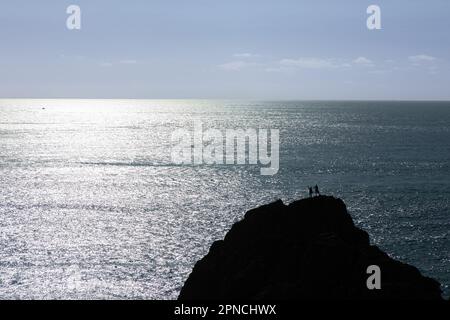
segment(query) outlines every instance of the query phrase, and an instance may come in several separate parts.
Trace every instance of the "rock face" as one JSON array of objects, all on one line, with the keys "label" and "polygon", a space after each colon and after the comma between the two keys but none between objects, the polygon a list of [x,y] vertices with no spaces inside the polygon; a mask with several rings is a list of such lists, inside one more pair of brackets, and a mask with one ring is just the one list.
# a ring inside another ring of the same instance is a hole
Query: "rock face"
[{"label": "rock face", "polygon": [[[435,280],[422,276],[415,267],[394,260],[375,246],[371,246],[366,232],[355,227],[343,201],[332,197],[321,196],[297,201],[287,206],[281,200],[247,212],[244,219],[233,226],[223,240],[215,242],[207,255],[196,264],[179,295],[180,300],[256,299],[273,299],[278,300],[301,299],[432,299],[441,300],[440,284]],[[381,268],[381,290],[369,290],[366,283],[369,276],[367,267],[375,264]]]}]

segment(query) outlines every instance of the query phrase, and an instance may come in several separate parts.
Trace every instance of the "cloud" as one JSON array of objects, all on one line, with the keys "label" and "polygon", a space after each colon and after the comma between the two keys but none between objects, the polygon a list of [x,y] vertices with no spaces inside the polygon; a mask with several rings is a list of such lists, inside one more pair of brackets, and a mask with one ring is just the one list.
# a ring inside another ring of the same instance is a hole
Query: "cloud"
[{"label": "cloud", "polygon": [[313,57],[300,57],[302,58],[294,59],[288,58],[280,60],[274,63],[267,64],[265,70],[267,72],[284,72],[291,73],[303,69],[312,69],[317,70],[326,69],[331,70],[335,69],[352,68],[352,63],[347,61],[333,58],[329,59]]},{"label": "cloud", "polygon": [[[364,56],[359,56],[353,59],[349,58],[330,58],[312,57],[286,58],[279,60],[268,61],[264,59],[259,60],[256,62],[244,58],[246,57],[256,56],[250,53],[235,54],[243,58],[230,62],[221,64],[217,66],[219,69],[227,71],[240,71],[244,69],[249,69],[274,73],[284,73],[291,74],[306,70],[344,71],[348,72],[353,68],[360,71],[364,70],[370,74],[382,75],[400,71],[405,71],[407,66],[396,65],[399,62],[391,59],[378,61],[372,60]],[[411,64],[408,69],[420,67],[427,69],[431,74],[435,74],[439,72],[437,66],[439,59],[429,55],[421,54],[407,57]]]},{"label": "cloud", "polygon": [[370,67],[374,66],[374,62],[366,57],[360,56],[352,61],[353,64],[361,66]]},{"label": "cloud", "polygon": [[123,64],[137,64],[137,61],[135,60],[121,60],[120,63]]},{"label": "cloud", "polygon": [[266,68],[265,71],[268,72],[275,72],[273,73],[280,72],[289,71],[289,69],[278,67],[268,67],[270,68]]},{"label": "cloud", "polygon": [[368,72],[369,74],[382,75],[387,74],[392,72],[392,70],[386,69],[381,69],[379,70],[372,70]]},{"label": "cloud", "polygon": [[333,59],[310,58],[300,58],[298,59],[284,59],[278,62],[283,67],[291,68],[310,69],[324,69],[337,68],[343,65],[336,64]]},{"label": "cloud", "polygon": [[77,61],[85,60],[86,58],[85,56],[79,55],[68,55],[63,53],[58,56],[62,59],[73,60],[79,60]]},{"label": "cloud", "polygon": [[434,57],[429,55],[424,54],[420,54],[420,55],[409,56],[408,59],[410,62],[416,65],[417,65],[424,63],[428,63],[433,62],[438,59]]},{"label": "cloud", "polygon": [[98,64],[102,67],[111,67],[115,65],[113,64],[119,64],[128,65],[137,64],[138,62],[137,60],[133,60],[129,59],[130,60],[123,60],[111,62],[105,61],[106,62],[101,62]]},{"label": "cloud", "polygon": [[430,66],[428,69],[428,72],[433,75],[435,75],[439,73],[439,71],[437,67],[433,65],[434,66]]},{"label": "cloud", "polygon": [[253,58],[258,57],[261,55],[249,53],[237,53],[232,55],[234,56],[232,57],[239,58]]}]

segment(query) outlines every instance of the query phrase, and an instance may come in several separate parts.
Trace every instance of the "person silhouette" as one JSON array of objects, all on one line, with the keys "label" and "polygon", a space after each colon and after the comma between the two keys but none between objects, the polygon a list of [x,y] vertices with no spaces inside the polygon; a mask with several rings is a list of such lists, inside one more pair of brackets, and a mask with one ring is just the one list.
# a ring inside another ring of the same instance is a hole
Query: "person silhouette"
[{"label": "person silhouette", "polygon": [[309,197],[312,198],[313,196],[313,188],[309,186],[308,185],[309,193]]},{"label": "person silhouette", "polygon": [[320,193],[318,185],[317,184],[314,188],[315,194],[318,196],[320,196]]}]

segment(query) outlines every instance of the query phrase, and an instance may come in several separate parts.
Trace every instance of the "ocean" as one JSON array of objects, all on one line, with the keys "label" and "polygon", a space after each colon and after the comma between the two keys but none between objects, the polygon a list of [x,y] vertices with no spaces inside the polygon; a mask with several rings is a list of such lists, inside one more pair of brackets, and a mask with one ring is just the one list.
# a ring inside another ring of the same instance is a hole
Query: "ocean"
[{"label": "ocean", "polygon": [[[0,100],[0,299],[174,299],[196,261],[205,255],[213,241],[223,238],[228,229],[250,209],[280,199],[287,203],[307,196],[308,186],[317,184],[323,193],[343,198],[357,225],[369,233],[373,243],[395,258],[418,267],[421,272],[440,281],[448,297],[450,288],[450,102],[263,101],[173,100]],[[171,160],[172,134],[176,129],[192,128],[195,122],[221,130],[240,128],[280,129],[279,173],[272,176],[262,176],[258,165],[177,165]]]}]

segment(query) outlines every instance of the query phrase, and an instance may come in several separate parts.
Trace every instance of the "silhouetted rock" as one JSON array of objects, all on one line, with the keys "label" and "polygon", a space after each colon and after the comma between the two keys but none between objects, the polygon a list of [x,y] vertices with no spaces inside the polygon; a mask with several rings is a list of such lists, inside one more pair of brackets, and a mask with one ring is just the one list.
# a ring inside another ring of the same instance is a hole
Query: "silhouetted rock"
[{"label": "silhouetted rock", "polygon": [[[378,248],[370,245],[368,233],[355,227],[343,201],[332,197],[322,196],[298,201],[286,206],[281,200],[247,212],[244,219],[233,226],[222,241],[217,241],[212,245],[208,254],[196,264],[180,293],[179,300],[256,299],[397,299],[441,299],[440,284],[435,280],[422,276],[415,267],[394,260]],[[366,283],[368,278],[367,267],[375,264],[381,268],[381,290],[368,290]]]}]

